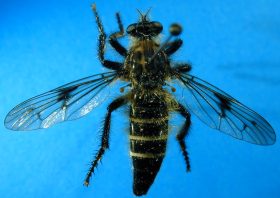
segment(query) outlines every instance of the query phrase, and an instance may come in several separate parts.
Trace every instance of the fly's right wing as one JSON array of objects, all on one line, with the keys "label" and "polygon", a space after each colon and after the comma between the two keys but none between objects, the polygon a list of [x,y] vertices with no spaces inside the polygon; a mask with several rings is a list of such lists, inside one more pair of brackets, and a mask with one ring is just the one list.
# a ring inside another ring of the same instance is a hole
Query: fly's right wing
[{"label": "fly's right wing", "polygon": [[91,111],[98,105],[104,101],[109,94],[109,90],[106,89],[112,82],[118,78],[116,72],[108,72],[90,76],[64,85],[29,99],[21,103],[12,109],[7,115],[5,119],[5,127],[12,130],[23,131],[33,130],[41,128],[48,128],[57,123],[69,120],[73,120],[81,117],[87,114]]},{"label": "fly's right wing", "polygon": [[268,122],[264,118],[254,111],[244,105],[223,91],[207,82],[187,73],[176,73],[177,79],[181,85],[183,92],[182,96],[177,96],[177,100],[183,100],[183,104],[202,121],[209,126],[236,138],[242,140],[255,144],[264,145],[269,145],[274,144],[276,140],[276,136],[275,132]]}]

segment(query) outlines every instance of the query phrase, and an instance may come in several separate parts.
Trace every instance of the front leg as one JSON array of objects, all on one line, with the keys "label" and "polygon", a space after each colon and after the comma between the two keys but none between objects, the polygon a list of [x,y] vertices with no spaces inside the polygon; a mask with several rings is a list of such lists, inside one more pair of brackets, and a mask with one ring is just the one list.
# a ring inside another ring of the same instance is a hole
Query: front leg
[{"label": "front leg", "polygon": [[168,43],[165,49],[164,50],[165,53],[169,56],[176,52],[181,46],[183,43],[184,42],[180,39],[176,39],[175,41]]},{"label": "front leg", "polygon": [[119,28],[119,31],[114,33],[109,36],[109,42],[114,49],[121,55],[125,57],[126,55],[127,57],[127,50],[119,43],[117,39],[122,37],[125,36],[123,25],[121,21],[120,14],[118,13],[116,13],[116,16]]},{"label": "front leg", "polygon": [[97,25],[98,25],[99,35],[98,53],[98,56],[100,61],[103,66],[109,69],[115,70],[118,71],[122,69],[123,64],[121,63],[108,60],[105,60],[104,56],[105,52],[105,48],[106,38],[107,37],[104,31],[104,30],[103,26],[96,9],[96,5],[94,4],[93,3],[92,8],[93,12],[95,16]]},{"label": "front leg", "polygon": [[126,98],[125,97],[122,97],[115,99],[108,107],[107,109],[108,111],[106,115],[104,124],[103,131],[101,139],[101,144],[100,148],[97,153],[94,160],[91,162],[91,166],[88,172],[84,181],[84,185],[87,186],[89,185],[89,182],[93,172],[95,171],[93,170],[97,167],[98,163],[102,158],[107,148],[108,150],[109,146],[109,138],[111,119],[111,113],[120,107],[126,104],[127,102]]}]

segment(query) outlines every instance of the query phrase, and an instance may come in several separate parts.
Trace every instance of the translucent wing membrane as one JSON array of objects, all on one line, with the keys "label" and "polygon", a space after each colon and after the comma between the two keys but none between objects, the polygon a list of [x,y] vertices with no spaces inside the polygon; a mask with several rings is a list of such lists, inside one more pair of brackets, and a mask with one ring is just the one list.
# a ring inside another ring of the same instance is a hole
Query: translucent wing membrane
[{"label": "translucent wing membrane", "polygon": [[242,104],[221,90],[203,80],[188,74],[184,73],[178,76],[179,80],[183,86],[183,91],[184,103],[191,112],[198,116],[198,118],[211,127],[234,137],[251,143],[263,145],[269,145],[274,143],[276,139],[275,132],[268,122],[261,116],[252,110]]},{"label": "translucent wing membrane", "polygon": [[52,90],[29,99],[19,104],[9,112],[5,119],[5,124],[6,128],[14,130],[32,130],[42,128],[47,128],[57,123],[65,121],[79,118],[87,114],[91,111],[98,105],[105,100],[109,93],[105,88],[117,78],[117,74],[114,72],[108,72],[96,75],[95,75],[78,80],[64,85]]}]

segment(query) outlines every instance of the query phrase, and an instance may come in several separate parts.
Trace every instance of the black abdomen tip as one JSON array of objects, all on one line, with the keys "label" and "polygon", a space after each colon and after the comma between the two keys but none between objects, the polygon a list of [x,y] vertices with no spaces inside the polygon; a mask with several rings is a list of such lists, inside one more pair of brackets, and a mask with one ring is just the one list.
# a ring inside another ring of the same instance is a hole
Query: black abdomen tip
[{"label": "black abdomen tip", "polygon": [[145,195],[148,191],[154,180],[157,173],[158,172],[149,171],[145,170],[145,171],[138,170],[134,170],[134,178],[133,187],[133,191],[136,196],[140,196]]},{"label": "black abdomen tip", "polygon": [[133,183],[133,191],[136,196],[140,196],[146,194],[153,183],[160,168],[161,164],[163,160],[163,155],[162,157],[154,158],[142,158],[132,157],[133,161],[133,168],[134,166],[133,175],[134,180]]}]

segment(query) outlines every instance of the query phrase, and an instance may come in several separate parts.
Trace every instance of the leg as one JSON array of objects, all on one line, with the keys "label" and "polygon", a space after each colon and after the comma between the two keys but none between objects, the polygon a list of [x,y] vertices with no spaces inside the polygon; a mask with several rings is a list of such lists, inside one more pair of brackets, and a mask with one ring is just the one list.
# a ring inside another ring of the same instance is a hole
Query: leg
[{"label": "leg", "polygon": [[118,13],[116,13],[116,16],[119,28],[119,31],[114,33],[109,36],[109,42],[111,45],[120,55],[125,56],[127,55],[127,50],[119,43],[117,39],[122,37],[126,34],[124,34],[124,30],[123,25],[121,21],[120,14]]},{"label": "leg", "polygon": [[102,139],[100,148],[97,153],[94,160],[91,162],[91,166],[88,172],[84,181],[84,185],[87,186],[89,185],[89,181],[91,176],[98,164],[102,157],[105,152],[105,150],[109,148],[109,134],[110,130],[111,114],[112,112],[125,104],[126,104],[126,100],[124,97],[120,97],[115,100],[108,106],[107,110],[108,110],[106,115],[104,124],[103,131],[101,139]]},{"label": "leg", "polygon": [[180,131],[177,135],[176,137],[180,145],[181,150],[185,160],[187,168],[187,172],[191,171],[190,170],[190,163],[188,154],[187,149],[185,142],[185,138],[188,134],[191,122],[190,118],[191,116],[189,112],[187,110],[183,105],[179,104],[178,110],[177,110],[186,120],[184,124],[184,125]]},{"label": "leg", "polygon": [[181,46],[183,42],[181,39],[176,39],[176,40],[172,42],[167,44],[167,46],[164,50],[165,53],[169,56],[176,52]]},{"label": "leg", "polygon": [[183,73],[191,71],[192,67],[191,64],[187,63],[183,63],[185,64],[175,64],[175,66],[171,69],[173,70],[173,74]]},{"label": "leg", "polygon": [[104,29],[98,14],[96,8],[95,4],[93,4],[92,7],[93,12],[95,16],[97,25],[98,25],[99,35],[98,53],[98,56],[100,61],[102,65],[109,69],[116,70],[120,70],[122,67],[122,63],[110,61],[109,60],[105,60],[104,56],[105,50],[106,35],[104,31]]}]

